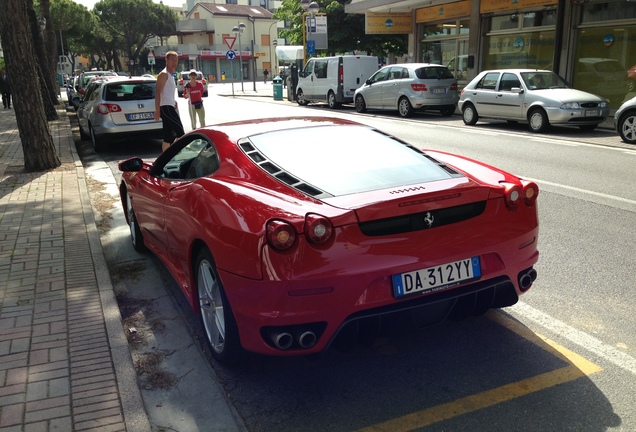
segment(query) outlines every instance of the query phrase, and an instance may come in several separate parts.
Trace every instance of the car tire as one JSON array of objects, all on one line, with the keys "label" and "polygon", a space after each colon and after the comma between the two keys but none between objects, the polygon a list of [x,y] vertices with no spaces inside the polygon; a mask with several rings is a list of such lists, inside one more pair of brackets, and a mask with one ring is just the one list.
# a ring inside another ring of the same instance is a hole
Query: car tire
[{"label": "car tire", "polygon": [[413,111],[413,108],[408,98],[403,96],[399,99],[398,104],[398,112],[401,117],[405,118],[410,117]]},{"label": "car tire", "polygon": [[528,125],[530,130],[535,133],[539,133],[543,132],[548,129],[550,125],[548,120],[547,115],[544,110],[539,108],[535,108],[529,112],[528,117]]},{"label": "car tire", "polygon": [[243,356],[244,352],[240,344],[239,333],[231,307],[226,295],[212,256],[207,248],[203,248],[197,255],[195,271],[196,277],[196,290],[193,294],[199,297],[199,309],[201,320],[212,355],[220,364],[235,364],[240,361]]},{"label": "car tire", "polygon": [[476,124],[479,118],[479,117],[476,110],[472,104],[468,103],[469,104],[465,104],[462,110],[462,116],[463,122],[467,125],[472,125]]},{"label": "car tire", "polygon": [[581,125],[579,126],[580,130],[585,131],[591,131],[595,130],[598,126],[598,124],[592,124],[590,125]]},{"label": "car tire", "polygon": [[328,106],[330,109],[334,109],[338,108],[340,104],[336,101],[335,93],[333,91],[329,91],[327,97]]},{"label": "car tire", "polygon": [[99,153],[105,149],[104,143],[104,139],[100,137],[97,136],[94,131],[94,129],[89,123],[89,132],[91,141],[95,152]]},{"label": "car tire", "polygon": [[625,113],[619,118],[618,123],[618,132],[621,138],[625,143],[632,144],[636,144],[636,110],[632,110]]},{"label": "car tire", "polygon": [[455,107],[445,107],[447,108],[442,108],[440,111],[441,115],[445,117],[448,117],[453,115],[455,111]]},{"label": "car tire", "polygon": [[357,112],[362,113],[366,112],[367,110],[366,108],[366,104],[362,95],[357,95],[354,102]]},{"label": "car tire", "polygon": [[148,251],[144,241],[142,233],[139,226],[135,215],[133,206],[128,191],[126,191],[126,213],[131,235],[131,241],[134,249],[138,252],[143,252]]},{"label": "car tire", "polygon": [[80,124],[79,128],[80,138],[83,140],[88,140],[90,139],[90,135],[85,132],[84,131]]},{"label": "car tire", "polygon": [[303,89],[298,89],[296,94],[296,98],[298,105],[303,106],[309,105],[308,104],[308,103],[304,98],[304,94],[302,90]]}]

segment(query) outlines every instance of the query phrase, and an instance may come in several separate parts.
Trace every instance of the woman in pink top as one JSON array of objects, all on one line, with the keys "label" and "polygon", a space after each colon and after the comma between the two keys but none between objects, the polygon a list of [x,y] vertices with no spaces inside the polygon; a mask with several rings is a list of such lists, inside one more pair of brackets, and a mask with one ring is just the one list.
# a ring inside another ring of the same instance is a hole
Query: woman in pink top
[{"label": "woman in pink top", "polygon": [[184,92],[184,97],[189,99],[189,112],[191,121],[192,129],[196,129],[196,119],[198,115],[200,127],[205,127],[205,111],[202,98],[205,90],[202,82],[197,81],[197,74],[194,70],[189,73],[190,82],[185,85]]}]

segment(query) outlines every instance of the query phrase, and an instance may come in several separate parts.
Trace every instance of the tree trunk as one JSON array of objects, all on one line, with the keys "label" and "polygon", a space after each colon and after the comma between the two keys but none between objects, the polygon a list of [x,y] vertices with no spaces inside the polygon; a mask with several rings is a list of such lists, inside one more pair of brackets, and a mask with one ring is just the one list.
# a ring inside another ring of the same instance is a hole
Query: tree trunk
[{"label": "tree trunk", "polygon": [[44,112],[43,99],[39,85],[40,77],[34,73],[37,69],[30,21],[28,11],[33,9],[32,0],[2,0],[3,10],[0,16],[0,31],[5,57],[7,73],[12,84],[13,103],[23,150],[26,172],[41,171],[58,167],[60,163]]},{"label": "tree trunk", "polygon": [[27,9],[30,23],[33,45],[36,51],[37,57],[36,66],[37,64],[36,72],[40,78],[40,87],[43,97],[43,105],[47,121],[58,120],[59,118],[51,95],[57,103],[57,94],[52,95],[48,80],[46,79],[47,75],[48,61],[47,56],[44,50],[44,43],[35,11]]},{"label": "tree trunk", "polygon": [[[57,77],[57,67],[58,57],[57,36],[53,28],[53,22],[50,13],[50,0],[40,0],[40,15],[46,19],[46,27],[43,33],[44,37],[41,44],[34,38],[36,51],[40,51],[44,54],[40,61],[46,82],[49,97],[54,105],[59,105],[58,99],[60,86]],[[38,57],[41,54],[38,52]]]}]

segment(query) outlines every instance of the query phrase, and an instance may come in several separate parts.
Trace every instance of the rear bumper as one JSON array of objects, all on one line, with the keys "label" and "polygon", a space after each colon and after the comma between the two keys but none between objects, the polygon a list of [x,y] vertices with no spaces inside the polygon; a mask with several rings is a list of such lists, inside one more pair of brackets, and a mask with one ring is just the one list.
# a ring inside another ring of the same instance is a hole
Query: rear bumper
[{"label": "rear bumper", "polygon": [[161,120],[160,122],[156,122],[140,124],[122,125],[116,125],[112,124],[104,125],[95,125],[93,126],[96,136],[112,139],[116,139],[134,136],[153,138],[161,138],[163,135],[163,128]]}]

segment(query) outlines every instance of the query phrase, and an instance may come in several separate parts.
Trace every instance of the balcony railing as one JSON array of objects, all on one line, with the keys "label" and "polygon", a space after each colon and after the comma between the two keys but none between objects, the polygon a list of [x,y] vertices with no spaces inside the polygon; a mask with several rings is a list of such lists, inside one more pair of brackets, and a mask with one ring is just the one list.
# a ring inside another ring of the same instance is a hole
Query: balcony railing
[{"label": "balcony railing", "polygon": [[203,19],[188,19],[186,20],[181,20],[177,21],[177,32],[194,32],[209,31],[213,31],[215,28],[207,29],[207,21]]}]

